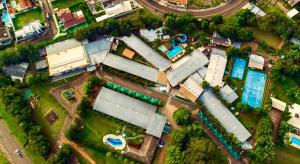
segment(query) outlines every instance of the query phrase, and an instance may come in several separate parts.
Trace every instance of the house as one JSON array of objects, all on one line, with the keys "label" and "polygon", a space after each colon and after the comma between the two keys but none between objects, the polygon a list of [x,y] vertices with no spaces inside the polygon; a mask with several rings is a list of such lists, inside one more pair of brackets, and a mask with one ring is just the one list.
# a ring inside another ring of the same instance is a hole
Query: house
[{"label": "house", "polygon": [[292,38],[291,41],[296,45],[300,45],[300,39],[294,38]]},{"label": "house", "polygon": [[96,18],[96,21],[99,22],[109,18],[115,18],[120,16],[125,15],[132,12],[140,7],[138,3],[133,0],[118,1],[106,0],[102,2],[102,3],[104,7],[105,15],[103,15],[99,17]]},{"label": "house", "polygon": [[211,43],[214,45],[228,47],[230,47],[232,44],[231,40],[229,38],[225,38],[221,36],[216,32],[215,33],[214,31],[213,36],[211,40]]},{"label": "house", "polygon": [[182,59],[185,62],[177,64],[179,63],[177,61],[176,65],[178,65],[167,71],[166,74],[168,80],[172,87],[173,87],[177,86],[180,82],[187,78],[192,74],[196,72],[200,69],[207,64],[208,64],[209,60],[207,58],[200,50],[196,49],[190,54],[190,55]]},{"label": "house", "polygon": [[20,63],[20,64],[5,66],[2,68],[3,73],[11,77],[12,80],[17,80],[17,79],[21,81],[22,83],[24,78],[29,65],[28,63]]},{"label": "house", "polygon": [[225,85],[224,87],[220,89],[220,94],[221,96],[226,102],[231,104],[238,99],[238,96],[234,91],[229,85]]},{"label": "house", "polygon": [[118,38],[127,44],[128,46],[139,54],[146,60],[151,63],[154,67],[159,69],[160,71],[164,71],[168,69],[171,65],[171,63],[166,59],[159,54],[153,49],[149,46],[143,42],[143,41],[133,34],[132,33],[129,37],[125,36],[120,38]]},{"label": "house", "polygon": [[183,7],[186,8],[188,3],[188,0],[167,0],[168,3],[175,5],[179,7]]},{"label": "house", "polygon": [[212,91],[213,90],[208,90],[204,92],[203,92],[199,98],[200,101],[207,109],[220,123],[228,133],[232,133],[242,144],[242,148],[244,148],[248,147],[249,143],[247,141],[248,137],[249,139],[251,135],[249,132],[240,122],[229,110],[225,105],[223,105],[221,101],[216,97]]},{"label": "house", "polygon": [[61,9],[56,13],[60,24],[63,24],[64,29],[68,29],[78,25],[86,22],[85,16],[81,10],[74,13],[71,12],[69,8],[65,8],[67,9]]},{"label": "house", "polygon": [[21,29],[15,31],[15,37],[17,41],[20,41],[29,40],[33,39],[37,37],[43,33],[45,28],[40,22],[39,20],[36,20],[32,22],[25,26]]},{"label": "house", "polygon": [[93,106],[94,110],[124,121],[147,130],[146,133],[155,137],[160,138],[163,132],[167,119],[163,116],[157,113],[156,114],[157,107],[149,104],[128,96],[112,90],[103,87],[99,93],[97,97]]},{"label": "house", "polygon": [[12,40],[12,38],[8,28],[6,27],[0,27],[0,47],[6,46],[11,44]]},{"label": "house", "polygon": [[289,107],[289,111],[291,114],[291,119],[289,120],[288,121],[289,124],[294,127],[294,129],[298,132],[296,133],[300,133],[300,105],[298,104],[293,104]]},{"label": "house", "polygon": [[287,2],[292,6],[293,6],[297,5],[300,1],[300,0],[284,0]]},{"label": "house", "polygon": [[210,60],[208,67],[207,72],[205,79],[212,87],[218,86],[222,87],[224,85],[223,78],[226,66],[227,60],[227,56],[225,51],[213,48],[211,53]]},{"label": "house", "polygon": [[262,70],[263,70],[264,66],[264,63],[265,61],[263,57],[253,54],[251,54],[249,60],[249,62],[248,67],[257,69]]},{"label": "house", "polygon": [[47,54],[46,58],[48,63],[49,69],[49,76],[53,77],[52,78],[52,81],[56,81],[62,79],[79,74],[86,71],[86,68],[90,63],[89,59],[83,45],[78,41],[74,39],[71,39],[63,41],[47,46],[46,49]]},{"label": "house", "polygon": [[273,97],[271,97],[272,107],[273,108],[279,110],[283,112],[286,108],[287,104],[284,102]]}]

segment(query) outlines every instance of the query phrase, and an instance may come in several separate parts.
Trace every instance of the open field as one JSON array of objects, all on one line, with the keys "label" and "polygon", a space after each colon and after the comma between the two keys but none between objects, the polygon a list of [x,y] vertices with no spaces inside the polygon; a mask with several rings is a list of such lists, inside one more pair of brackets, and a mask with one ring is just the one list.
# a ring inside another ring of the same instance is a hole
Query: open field
[{"label": "open field", "polygon": [[8,113],[5,110],[4,104],[0,101],[0,115],[1,119],[3,119],[13,135],[14,135],[19,143],[23,146],[26,153],[33,163],[46,163],[44,159],[40,156],[39,152],[37,152],[33,149],[31,147],[27,147],[26,145],[28,141],[28,138],[26,134],[25,133],[16,122],[14,118]]},{"label": "open field", "polygon": [[256,28],[250,28],[253,30],[253,34],[255,38],[255,39],[259,40],[263,40],[264,41],[270,46],[274,48],[278,48],[280,46],[281,40],[279,36],[271,32],[268,32],[262,31]]},{"label": "open field", "polygon": [[274,164],[293,164],[299,163],[300,159],[300,150],[295,148],[291,146],[286,146],[286,147],[279,149],[276,150],[275,157],[272,162]]},{"label": "open field", "polygon": [[59,9],[68,8],[72,6],[76,5],[82,2],[86,2],[83,0],[54,0],[56,1],[52,1],[52,3],[53,9],[57,8]]},{"label": "open field", "polygon": [[15,29],[18,29],[23,27],[31,22],[35,21],[36,20],[40,20],[41,23],[45,23],[45,20],[42,14],[42,12],[40,8],[35,8],[37,9],[33,9],[23,13],[16,15],[16,18],[13,19],[13,24],[14,22]]},{"label": "open field", "polygon": [[[43,85],[37,85],[39,86],[32,87],[33,92],[35,96],[39,96],[39,104],[37,109],[35,110],[34,115],[36,120],[42,127],[43,132],[45,133],[52,142],[54,142],[62,126],[67,115],[67,111],[51,96],[48,89]],[[50,111],[54,111],[58,118],[51,126],[45,118],[45,117]]]},{"label": "open field", "polygon": [[291,97],[288,97],[286,94],[288,89],[294,88],[299,86],[300,82],[296,82],[296,81],[297,80],[286,77],[283,77],[283,78],[277,81],[271,80],[271,93],[273,94],[279,99],[287,103],[292,104],[290,103],[295,103],[300,104],[300,98],[291,99]]}]

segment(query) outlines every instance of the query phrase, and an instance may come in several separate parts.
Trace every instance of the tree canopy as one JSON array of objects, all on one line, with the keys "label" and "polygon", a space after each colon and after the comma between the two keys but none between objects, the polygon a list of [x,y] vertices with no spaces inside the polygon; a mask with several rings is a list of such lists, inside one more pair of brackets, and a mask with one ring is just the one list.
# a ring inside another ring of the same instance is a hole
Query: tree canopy
[{"label": "tree canopy", "polygon": [[173,117],[177,124],[182,125],[187,125],[189,124],[192,113],[189,109],[182,107],[178,109],[174,112]]}]

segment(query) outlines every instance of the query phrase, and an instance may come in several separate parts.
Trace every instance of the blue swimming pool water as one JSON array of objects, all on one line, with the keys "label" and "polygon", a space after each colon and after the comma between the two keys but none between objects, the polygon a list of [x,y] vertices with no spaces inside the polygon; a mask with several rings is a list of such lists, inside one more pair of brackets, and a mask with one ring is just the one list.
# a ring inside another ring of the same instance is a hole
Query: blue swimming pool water
[{"label": "blue swimming pool water", "polygon": [[259,107],[261,107],[264,94],[265,84],[267,77],[267,75],[263,73],[258,72],[253,70],[248,70],[248,71],[244,88],[243,90],[242,103],[247,104],[254,108]]},{"label": "blue swimming pool water", "polygon": [[297,145],[300,146],[300,139],[293,137],[291,137],[291,141],[292,143]]},{"label": "blue swimming pool water", "polygon": [[113,146],[119,146],[123,144],[121,140],[119,139],[109,138],[108,137],[107,142]]},{"label": "blue swimming pool water", "polygon": [[246,64],[246,60],[238,58],[235,58],[234,60],[234,64],[232,70],[231,77],[240,79],[241,80],[243,79],[244,71]]},{"label": "blue swimming pool water", "polygon": [[1,16],[2,21],[4,21],[6,25],[6,26],[10,26],[11,22],[11,20],[8,12],[6,11],[4,11],[2,17]]},{"label": "blue swimming pool water", "polygon": [[12,0],[11,5],[14,9],[15,5],[15,2],[13,1]]},{"label": "blue swimming pool water", "polygon": [[171,59],[178,55],[180,53],[184,50],[181,46],[176,46],[176,47],[166,53],[168,58]]}]

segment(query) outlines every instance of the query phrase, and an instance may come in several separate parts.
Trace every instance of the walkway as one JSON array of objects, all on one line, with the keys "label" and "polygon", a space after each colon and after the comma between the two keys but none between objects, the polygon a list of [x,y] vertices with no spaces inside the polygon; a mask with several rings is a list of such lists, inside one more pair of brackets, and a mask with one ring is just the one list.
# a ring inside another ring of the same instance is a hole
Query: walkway
[{"label": "walkway", "polygon": [[[215,15],[221,15],[226,16],[234,14],[244,7],[248,2],[247,0],[230,0],[230,1],[224,4],[217,7],[206,9],[196,10],[192,9],[188,9],[188,11],[187,12],[193,15],[194,17],[199,18],[208,18]],[[137,0],[137,2],[143,6],[145,8],[146,8],[150,10],[154,13],[161,16],[165,13],[170,13],[179,14],[186,13],[186,11],[180,11],[175,9],[171,8],[161,5],[154,1],[150,0]]]}]

